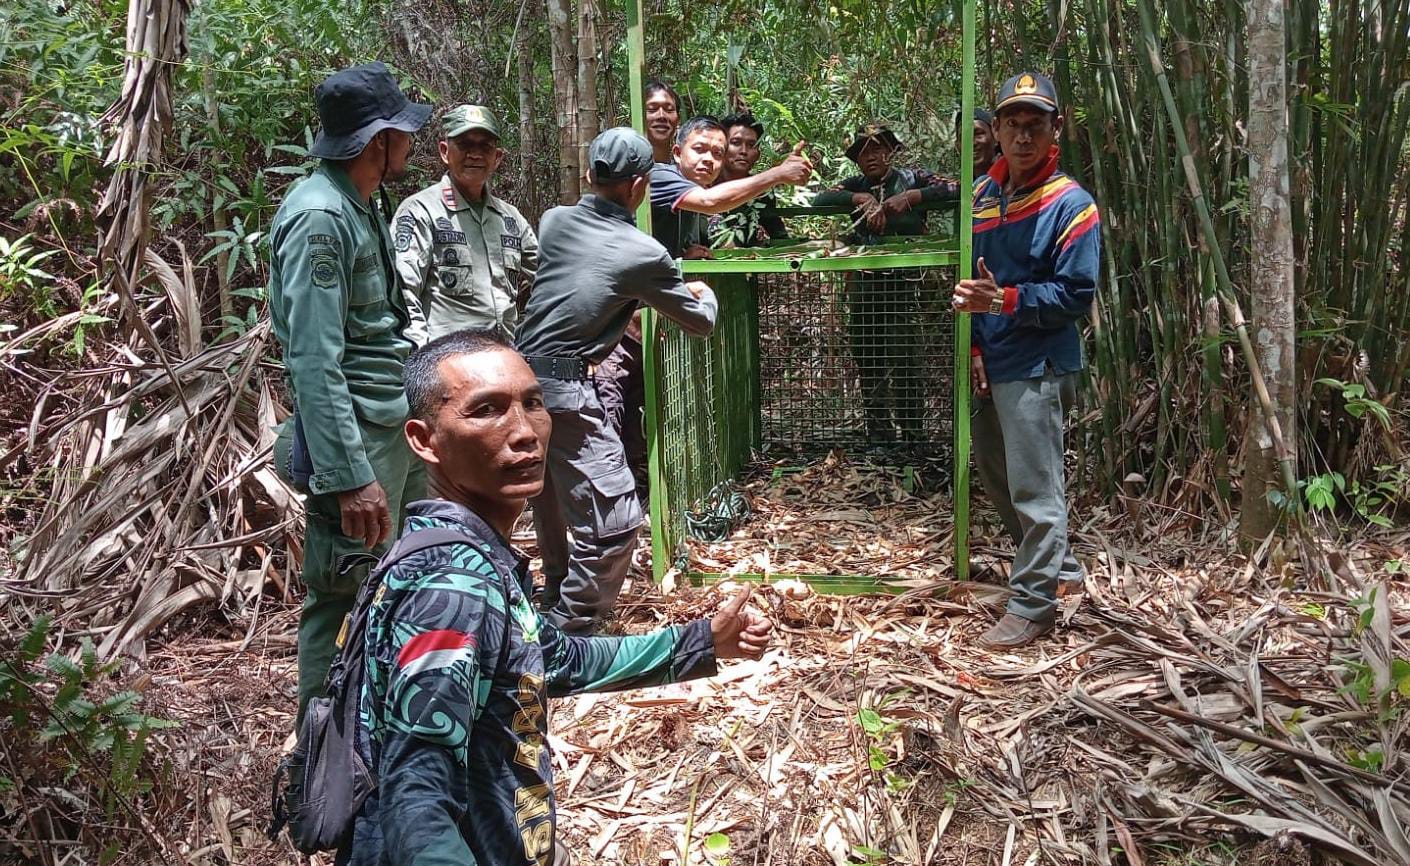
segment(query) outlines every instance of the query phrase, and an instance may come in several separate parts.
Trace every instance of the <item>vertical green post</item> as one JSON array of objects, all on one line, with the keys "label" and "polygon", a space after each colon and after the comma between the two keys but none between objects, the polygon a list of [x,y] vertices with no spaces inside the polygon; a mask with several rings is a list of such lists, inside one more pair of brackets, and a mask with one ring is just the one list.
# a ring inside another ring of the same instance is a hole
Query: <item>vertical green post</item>
[{"label": "vertical green post", "polygon": [[[663,579],[671,558],[670,545],[666,537],[664,520],[668,497],[661,465],[662,419],[662,381],[658,317],[652,309],[643,307],[641,320],[643,339],[643,376],[646,431],[648,451],[649,509],[649,525],[651,537],[653,579],[659,583]],[[644,92],[645,74],[644,26],[641,16],[640,0],[625,0],[629,84],[632,126],[645,135]],[[644,232],[651,233],[650,197],[637,208],[637,225]]]},{"label": "vertical green post", "polygon": [[[966,580],[969,576],[970,406],[971,384],[970,364],[971,324],[969,313],[956,313],[954,329],[955,348],[954,367],[954,390],[953,505],[955,549],[954,559],[956,580]],[[963,280],[972,274],[972,209],[968,191],[973,185],[973,115],[975,103],[975,0],[964,0],[962,15],[962,49],[963,57],[960,138],[960,167],[961,197],[958,210],[959,255],[958,276]]]}]

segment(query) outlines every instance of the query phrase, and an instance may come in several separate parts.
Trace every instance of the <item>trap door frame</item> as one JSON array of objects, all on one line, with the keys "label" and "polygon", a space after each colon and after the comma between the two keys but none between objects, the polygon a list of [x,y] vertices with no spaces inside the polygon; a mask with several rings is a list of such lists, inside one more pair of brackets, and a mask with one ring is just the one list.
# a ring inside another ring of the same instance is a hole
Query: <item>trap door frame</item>
[{"label": "trap door frame", "polygon": [[[671,539],[665,509],[670,501],[664,478],[661,421],[661,320],[649,307],[643,311],[645,400],[648,460],[653,579],[660,584],[672,568],[675,546],[684,539]],[[952,459],[955,579],[969,578],[970,448],[970,313],[957,313],[954,320]],[[694,260],[679,263],[684,275],[745,274],[784,270],[847,270],[859,267],[843,258],[795,260]],[[624,0],[627,26],[626,35],[632,126],[645,135],[644,84],[646,80],[645,31],[640,0]],[[871,266],[911,267],[925,265],[954,265],[960,280],[972,276],[972,209],[962,201],[957,213],[958,247],[954,252],[904,254],[888,258],[911,260]],[[843,594],[862,594],[897,590],[874,575],[793,575],[775,574],[728,574],[729,579],[765,582],[771,579],[794,578],[808,583],[819,591]],[[962,60],[960,117],[972,118],[975,107],[976,0],[960,0]],[[959,153],[973,153],[973,123],[960,123]],[[960,189],[973,187],[972,160],[960,159]],[[644,232],[651,232],[649,197],[638,209],[638,224]],[[752,435],[759,435],[758,367],[755,363],[752,388],[756,416]],[[684,577],[698,584],[721,580],[723,575],[689,571]],[[754,356],[757,360],[758,334],[754,331]]]}]

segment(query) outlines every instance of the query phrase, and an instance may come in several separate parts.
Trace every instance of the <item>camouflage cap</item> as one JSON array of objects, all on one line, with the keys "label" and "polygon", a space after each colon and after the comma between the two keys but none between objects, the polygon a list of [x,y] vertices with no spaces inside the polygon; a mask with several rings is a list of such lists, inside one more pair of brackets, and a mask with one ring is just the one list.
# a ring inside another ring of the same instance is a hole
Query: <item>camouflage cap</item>
[{"label": "camouflage cap", "polygon": [[616,127],[599,134],[590,144],[588,156],[593,182],[597,183],[634,178],[650,173],[654,161],[651,145],[639,132],[630,127]]},{"label": "camouflage cap", "polygon": [[846,156],[855,162],[865,147],[871,143],[877,143],[896,150],[902,149],[904,146],[894,132],[883,122],[878,121],[862,125],[857,131],[851,143],[845,152]]},{"label": "camouflage cap", "polygon": [[491,110],[483,106],[468,104],[461,104],[450,109],[442,116],[444,138],[451,139],[475,129],[483,130],[497,138],[501,138],[497,118]]}]

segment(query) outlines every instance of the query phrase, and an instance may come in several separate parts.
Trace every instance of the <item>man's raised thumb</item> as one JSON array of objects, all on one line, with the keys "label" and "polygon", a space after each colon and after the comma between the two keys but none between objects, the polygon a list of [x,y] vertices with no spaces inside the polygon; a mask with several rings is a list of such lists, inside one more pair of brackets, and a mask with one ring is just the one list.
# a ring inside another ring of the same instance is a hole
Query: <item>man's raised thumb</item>
[{"label": "man's raised thumb", "polygon": [[736,613],[740,611],[752,595],[753,587],[753,583],[744,583],[738,593],[726,604],[724,609],[731,613]]}]

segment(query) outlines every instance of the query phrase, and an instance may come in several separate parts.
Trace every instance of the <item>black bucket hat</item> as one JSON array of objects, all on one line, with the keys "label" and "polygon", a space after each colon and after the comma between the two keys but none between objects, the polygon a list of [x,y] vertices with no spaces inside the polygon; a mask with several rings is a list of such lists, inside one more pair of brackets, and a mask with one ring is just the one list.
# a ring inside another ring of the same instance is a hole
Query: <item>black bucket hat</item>
[{"label": "black bucket hat", "polygon": [[329,159],[350,159],[360,154],[374,135],[389,128],[411,133],[420,130],[430,117],[432,106],[410,102],[384,63],[372,62],[333,73],[316,88],[315,97],[321,128],[309,152],[311,156]]},{"label": "black bucket hat", "polygon": [[869,143],[881,143],[895,150],[901,150],[904,146],[894,132],[885,123],[876,122],[863,125],[857,131],[851,143],[845,151],[846,157],[856,162],[862,151]]}]

